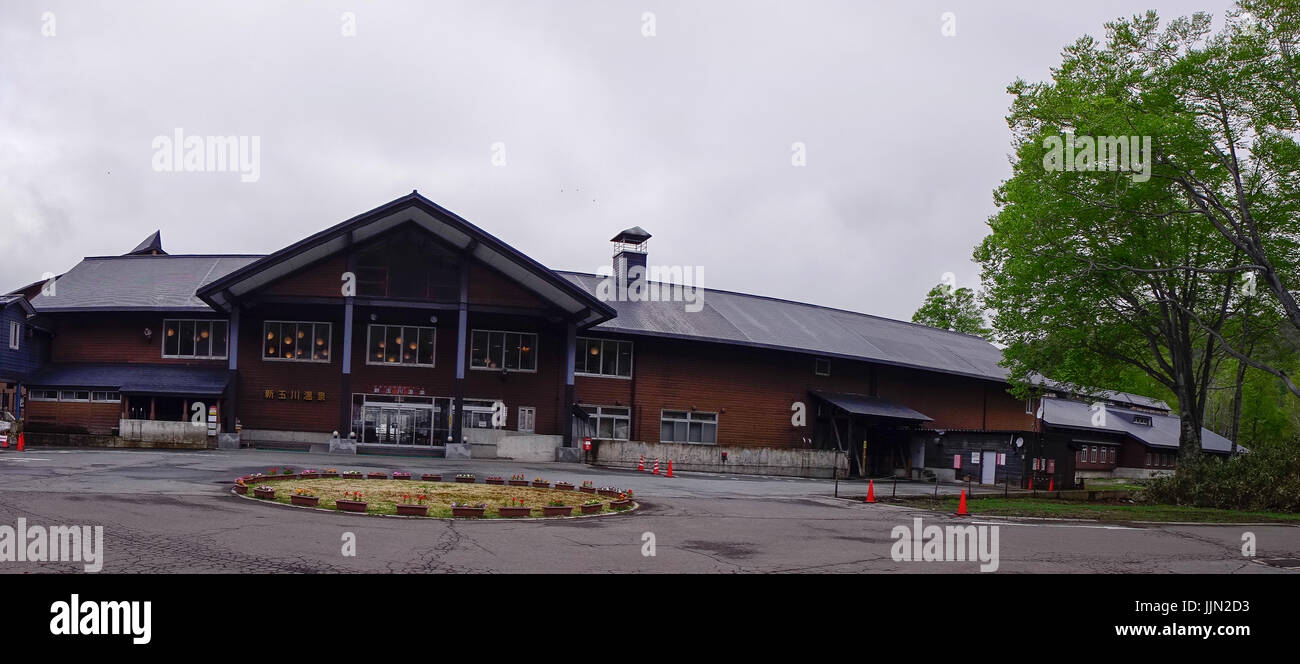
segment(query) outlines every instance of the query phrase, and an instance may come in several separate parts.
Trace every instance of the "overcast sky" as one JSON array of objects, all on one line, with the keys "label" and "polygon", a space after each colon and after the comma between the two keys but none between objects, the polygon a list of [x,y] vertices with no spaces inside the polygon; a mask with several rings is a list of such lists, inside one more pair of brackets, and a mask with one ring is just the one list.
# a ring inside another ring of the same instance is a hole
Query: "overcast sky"
[{"label": "overcast sky", "polygon": [[[944,272],[955,273],[959,287],[978,283],[971,249],[985,234],[994,188],[1010,174],[1006,86],[1016,78],[1045,79],[1063,47],[1085,33],[1101,35],[1104,21],[1154,8],[1167,18],[1204,9],[1220,20],[1231,4],[1223,0],[953,1],[736,2],[706,1],[402,2],[390,0],[109,3],[5,0],[0,10],[0,292],[70,268],[83,256],[123,254],[157,228],[169,253],[267,253],[415,189],[550,267],[591,272],[610,259],[609,237],[636,224],[651,232],[650,264],[703,266],[705,285],[907,319]],[[185,136],[259,136],[261,173],[254,183],[236,173],[155,171],[155,136],[172,136],[179,127]],[[806,145],[806,166],[791,165],[795,142]],[[955,36],[943,36],[944,12],[955,14]]]}]

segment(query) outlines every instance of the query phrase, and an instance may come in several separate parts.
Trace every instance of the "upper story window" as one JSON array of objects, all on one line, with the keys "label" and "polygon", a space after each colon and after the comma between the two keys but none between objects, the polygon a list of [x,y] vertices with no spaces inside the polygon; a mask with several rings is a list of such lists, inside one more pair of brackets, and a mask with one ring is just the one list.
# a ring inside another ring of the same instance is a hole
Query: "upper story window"
[{"label": "upper story window", "polygon": [[227,358],[228,321],[219,320],[165,319],[164,327],[162,356],[168,358],[199,358],[222,359]]},{"label": "upper story window", "polygon": [[622,377],[630,377],[632,372],[632,342],[628,341],[607,340],[579,337],[576,342],[575,357],[575,373],[580,375]]},{"label": "upper story window", "polygon": [[27,398],[31,401],[57,401],[59,396],[58,390],[46,389],[33,389],[28,392]]},{"label": "upper story window", "polygon": [[1132,422],[1136,425],[1148,426],[1152,426],[1152,417],[1145,415],[1135,415]]},{"label": "upper story window", "polygon": [[831,368],[829,359],[825,358],[816,358],[814,370],[816,375],[821,376],[830,376]]},{"label": "upper story window", "polygon": [[436,335],[436,328],[425,327],[373,324],[368,327],[368,346],[367,364],[389,364],[432,367],[436,364],[434,355]]},{"label": "upper story window", "polygon": [[323,322],[305,322],[265,321],[263,333],[263,360],[271,360],[312,362],[324,362],[328,364],[332,338],[332,324]]},{"label": "upper story window", "polygon": [[17,321],[10,321],[9,328],[9,340],[8,344],[10,349],[16,350],[20,348],[20,341],[22,329],[21,323]]},{"label": "upper story window", "polygon": [[483,330],[473,330],[471,337],[471,369],[535,371],[537,360],[537,335],[532,333]]},{"label": "upper story window", "polygon": [[663,410],[661,414],[661,429],[660,442],[682,442],[716,444],[717,440],[717,429],[718,417],[717,413],[708,413],[689,411],[677,411]]}]

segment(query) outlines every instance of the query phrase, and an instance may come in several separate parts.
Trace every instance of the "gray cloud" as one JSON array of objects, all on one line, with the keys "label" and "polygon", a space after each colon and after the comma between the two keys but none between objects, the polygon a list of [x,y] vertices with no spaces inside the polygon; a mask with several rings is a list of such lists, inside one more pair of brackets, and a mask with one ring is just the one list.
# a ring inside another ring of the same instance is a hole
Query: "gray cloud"
[{"label": "gray cloud", "polygon": [[[608,237],[631,225],[651,230],[651,263],[704,265],[707,286],[793,299],[906,319],[945,271],[972,286],[978,274],[969,257],[994,209],[990,192],[1009,174],[1006,85],[1017,77],[1044,79],[1063,47],[1084,33],[1100,34],[1103,21],[1153,7],[1167,17],[1206,9],[1221,18],[1229,2],[1062,2],[409,2],[92,3],[6,1],[0,11],[0,286],[6,290],[73,266],[82,256],[124,253],[157,227],[171,253],[265,253],[415,189],[554,268],[592,271],[609,260]],[[189,135],[260,135],[261,178],[244,184],[235,173],[157,173],[151,167],[152,139],[180,127]],[[807,167],[791,167],[791,143],[807,145]],[[956,13],[957,36],[942,37],[940,14]],[[356,37],[342,36],[342,12],[356,14]],[[506,167],[493,167],[491,145],[505,143]],[[656,36],[642,37],[643,12],[654,12]],[[41,35],[44,12],[54,14],[56,35]]]}]

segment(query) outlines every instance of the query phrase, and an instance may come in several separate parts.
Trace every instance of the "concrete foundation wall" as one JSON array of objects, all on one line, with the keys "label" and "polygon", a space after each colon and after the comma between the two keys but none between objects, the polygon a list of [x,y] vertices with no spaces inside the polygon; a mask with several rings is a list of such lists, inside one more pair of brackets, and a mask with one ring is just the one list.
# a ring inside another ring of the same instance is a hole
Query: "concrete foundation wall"
[{"label": "concrete foundation wall", "polygon": [[147,443],[159,443],[172,446],[182,446],[207,447],[209,442],[206,425],[196,425],[188,421],[161,421],[130,419],[121,419],[119,423],[119,435],[123,440]]},{"label": "concrete foundation wall", "polygon": [[1174,470],[1166,469],[1161,470],[1145,468],[1117,467],[1113,472],[1112,477],[1131,479],[1149,479],[1153,477],[1169,476],[1174,474]]},{"label": "concrete foundation wall", "polygon": [[26,444],[31,445],[62,447],[130,448],[141,449],[209,449],[206,440],[202,443],[163,441],[146,441],[128,440],[118,436],[109,435],[42,432],[27,432],[26,437]]},{"label": "concrete foundation wall", "polygon": [[[618,468],[635,468],[642,454],[646,456],[647,471],[657,456],[661,461],[661,471],[666,471],[668,459],[673,461],[675,471],[713,472],[737,474],[778,475],[817,478],[831,478],[838,462],[840,477],[847,475],[847,463],[842,455],[824,450],[728,446],[674,443],[650,443],[619,441],[593,441],[594,464]],[[724,463],[720,457],[724,451],[729,459]]]},{"label": "concrete foundation wall", "polygon": [[331,438],[331,433],[323,432],[287,431],[256,429],[245,429],[240,432],[240,439],[246,445],[255,445],[260,442],[271,443],[281,443],[328,444]]}]

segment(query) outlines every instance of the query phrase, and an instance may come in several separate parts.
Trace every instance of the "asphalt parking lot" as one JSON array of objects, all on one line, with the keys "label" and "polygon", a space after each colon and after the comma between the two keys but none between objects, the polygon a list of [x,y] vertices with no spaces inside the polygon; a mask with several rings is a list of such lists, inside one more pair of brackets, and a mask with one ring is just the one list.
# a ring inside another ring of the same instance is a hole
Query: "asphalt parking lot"
[{"label": "asphalt parking lot", "polygon": [[[215,451],[81,450],[32,448],[23,453],[0,452],[0,523],[104,526],[104,572],[294,573],[367,572],[887,572],[942,573],[977,572],[979,562],[899,562],[891,558],[892,529],[921,517],[927,526],[957,523],[953,516],[888,505],[867,505],[833,497],[832,481],[681,473],[674,479],[577,465],[448,460],[417,457],[346,457],[270,451]],[[237,476],[275,466],[423,472],[525,475],[632,488],[641,506],[635,512],[604,517],[525,521],[421,520],[374,517],[296,509],[260,503],[231,495],[230,482]],[[1256,562],[1262,558],[1300,558],[1300,528],[1289,526],[1122,525],[1056,521],[1019,521],[989,518],[959,522],[1000,528],[999,572],[1133,573],[1170,572],[1291,573]],[[63,562],[0,562],[0,572],[77,572],[81,565]],[[1242,556],[1241,540],[1246,531],[1254,533],[1258,547],[1255,559]],[[341,543],[347,532],[356,538],[356,556],[343,556]],[[899,484],[900,492],[933,492],[933,485]],[[841,491],[862,494],[862,487],[841,483]],[[655,555],[645,555],[652,538]]]}]

